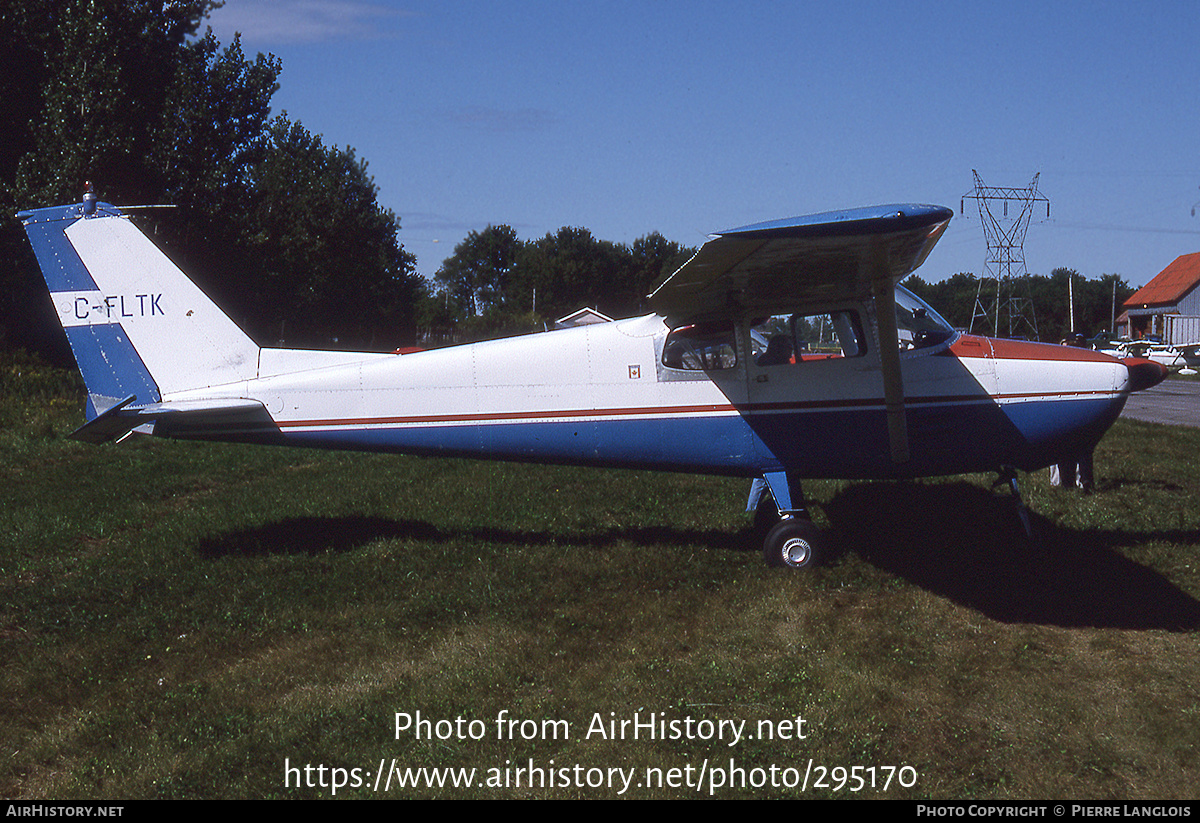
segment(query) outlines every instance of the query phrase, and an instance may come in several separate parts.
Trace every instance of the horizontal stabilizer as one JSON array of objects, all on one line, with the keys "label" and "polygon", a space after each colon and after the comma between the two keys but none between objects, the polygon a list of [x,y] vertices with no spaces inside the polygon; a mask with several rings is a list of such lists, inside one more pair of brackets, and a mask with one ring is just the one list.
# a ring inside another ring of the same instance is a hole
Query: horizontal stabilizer
[{"label": "horizontal stabilizer", "polygon": [[128,397],[70,434],[71,439],[96,444],[120,440],[137,428],[149,423],[154,423],[156,433],[174,437],[204,439],[230,438],[245,433],[260,433],[264,430],[279,430],[261,402],[248,399],[228,399],[181,401],[151,404],[145,407],[129,408],[135,397]]},{"label": "horizontal stabilizer", "polygon": [[122,438],[140,424],[136,419],[136,411],[122,415],[121,413],[125,408],[136,400],[136,395],[130,395],[96,416],[90,421],[74,431],[70,436],[71,439],[95,444],[114,441]]}]

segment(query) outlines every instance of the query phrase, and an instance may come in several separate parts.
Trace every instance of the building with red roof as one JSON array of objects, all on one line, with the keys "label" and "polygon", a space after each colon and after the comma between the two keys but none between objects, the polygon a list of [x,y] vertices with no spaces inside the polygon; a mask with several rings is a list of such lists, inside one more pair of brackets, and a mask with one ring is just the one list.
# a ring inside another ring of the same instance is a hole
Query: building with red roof
[{"label": "building with red roof", "polygon": [[1137,339],[1159,334],[1164,342],[1176,345],[1200,342],[1200,256],[1198,252],[1180,256],[1144,286],[1128,298],[1124,303],[1128,317],[1130,337]]}]

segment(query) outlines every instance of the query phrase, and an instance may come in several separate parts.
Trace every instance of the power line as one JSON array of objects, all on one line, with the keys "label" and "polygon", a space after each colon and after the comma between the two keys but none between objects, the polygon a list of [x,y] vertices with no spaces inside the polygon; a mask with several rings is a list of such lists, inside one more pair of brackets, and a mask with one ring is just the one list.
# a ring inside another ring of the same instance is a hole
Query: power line
[{"label": "power line", "polygon": [[1200,235],[1200,230],[1178,229],[1133,226],[1112,224],[1096,224],[1069,222],[1061,222],[1056,219],[1042,224],[1052,228],[1062,228],[1116,232],[1124,232],[1193,235]]}]

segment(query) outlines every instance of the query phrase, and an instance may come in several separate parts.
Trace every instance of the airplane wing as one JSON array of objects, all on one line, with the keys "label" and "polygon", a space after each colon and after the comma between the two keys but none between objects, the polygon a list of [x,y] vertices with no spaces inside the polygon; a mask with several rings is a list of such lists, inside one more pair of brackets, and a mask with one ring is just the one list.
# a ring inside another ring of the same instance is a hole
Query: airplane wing
[{"label": "airplane wing", "polygon": [[954,214],[945,207],[924,205],[891,205],[824,213],[746,226],[712,235],[696,255],[659,286],[649,297],[651,307],[673,326],[743,312],[775,312],[787,306],[862,297],[873,292],[873,284],[885,279],[893,284],[921,265]]},{"label": "airplane wing", "polygon": [[871,296],[876,302],[880,341],[892,341],[880,347],[882,380],[892,461],[899,463],[908,462],[909,450],[894,304],[896,282],[920,266],[947,227],[953,212],[945,207],[915,204],[882,206],[818,214],[746,226],[714,235],[697,254],[656,289],[649,299],[651,307],[673,327],[690,322],[726,318],[738,314],[771,314],[798,306]]}]

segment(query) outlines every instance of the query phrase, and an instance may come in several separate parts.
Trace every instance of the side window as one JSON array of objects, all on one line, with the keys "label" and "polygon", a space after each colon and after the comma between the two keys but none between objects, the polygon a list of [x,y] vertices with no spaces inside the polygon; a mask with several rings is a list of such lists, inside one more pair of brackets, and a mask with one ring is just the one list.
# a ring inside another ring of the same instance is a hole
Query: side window
[{"label": "side window", "polygon": [[764,366],[800,363],[815,360],[863,356],[866,352],[865,339],[858,315],[850,311],[838,311],[829,313],[808,315],[798,314],[772,316],[755,321],[751,329],[751,341],[752,357],[757,365]]},{"label": "side window", "polygon": [[674,329],[667,337],[662,354],[663,365],[669,368],[696,371],[705,371],[734,368],[737,363],[733,326],[729,324],[695,324]]}]

